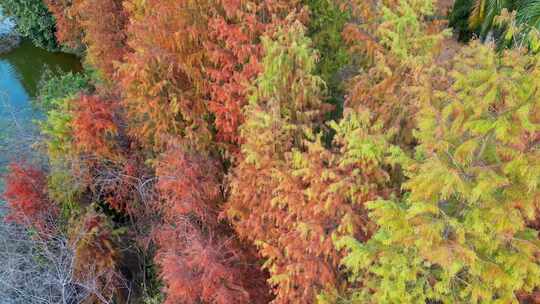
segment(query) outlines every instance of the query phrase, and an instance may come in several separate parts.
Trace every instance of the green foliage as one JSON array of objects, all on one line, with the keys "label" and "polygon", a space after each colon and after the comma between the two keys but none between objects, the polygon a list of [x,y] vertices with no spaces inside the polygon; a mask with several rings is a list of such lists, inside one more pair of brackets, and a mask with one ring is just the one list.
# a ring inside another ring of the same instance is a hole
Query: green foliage
[{"label": "green foliage", "polygon": [[[320,121],[323,114],[321,98],[325,91],[325,84],[321,77],[312,75],[316,68],[316,54],[311,47],[311,40],[305,36],[303,26],[297,23],[291,26],[292,30],[282,30],[280,35],[274,40],[263,36],[263,44],[266,54],[262,61],[264,71],[256,81],[256,91],[250,98],[250,104],[245,111],[255,116],[245,124],[268,122],[272,119],[278,119],[294,125],[283,128],[288,132],[296,131],[299,137],[307,129],[313,126],[313,122]],[[245,126],[244,133],[257,129],[262,126]],[[254,134],[243,134],[244,137],[259,136]],[[269,117],[264,119],[258,115]],[[279,150],[284,147],[275,147]],[[296,144],[300,142],[297,138]]]},{"label": "green foliage", "polygon": [[159,304],[163,303],[164,299],[164,298],[163,294],[159,293],[151,297],[145,297],[143,301],[143,304]]},{"label": "green foliage", "polygon": [[80,213],[79,207],[80,199],[85,187],[75,173],[75,165],[71,159],[72,145],[72,112],[73,108],[72,101],[77,94],[91,90],[89,77],[85,74],[78,74],[68,73],[60,75],[55,75],[49,70],[40,81],[36,106],[46,113],[46,120],[40,122],[41,133],[47,137],[46,142],[48,151],[50,171],[48,178],[48,196],[59,205],[64,224],[68,223],[69,219]]},{"label": "green foliage", "polygon": [[70,73],[58,76],[49,73],[41,80],[39,91],[38,104],[46,113],[47,119],[40,123],[42,133],[48,137],[47,141],[49,156],[51,159],[60,158],[70,154],[71,147],[72,133],[71,123],[73,106],[71,100],[79,93],[88,90],[90,86],[87,77],[82,74],[74,74]]},{"label": "green foliage", "polygon": [[415,145],[412,130],[416,127],[415,122],[412,118],[417,111],[416,88],[419,84],[419,75],[425,71],[434,68],[440,44],[449,33],[445,30],[437,30],[438,25],[428,21],[434,13],[433,3],[429,0],[402,0],[395,5],[385,4],[377,5],[375,10],[369,2],[360,1],[355,10],[362,13],[355,18],[365,18],[364,23],[349,25],[344,36],[352,43],[352,50],[368,58],[371,62],[366,66],[359,66],[360,73],[352,79],[347,102],[348,106],[354,109],[361,108],[367,108],[375,117],[375,122],[383,124],[384,131],[393,135],[392,142],[408,149]]},{"label": "green foliage", "polygon": [[539,243],[537,231],[527,228],[527,222],[534,219],[540,193],[540,152],[538,148],[538,133],[540,129],[540,63],[537,58],[518,50],[507,51],[499,56],[492,47],[475,43],[455,59],[455,70],[450,73],[453,83],[450,90],[436,90],[426,81],[418,119],[419,128],[416,136],[421,143],[417,150],[426,157],[410,167],[409,180],[403,187],[411,192],[403,200],[376,200],[368,204],[370,216],[379,226],[379,231],[364,245],[353,238],[343,238],[336,242],[339,248],[345,248],[351,253],[342,261],[353,279],[364,286],[354,291],[349,301],[356,303],[425,303],[432,300],[447,303],[517,303],[516,291],[530,292],[540,285]]},{"label": "green foliage", "polygon": [[430,31],[430,24],[424,19],[433,15],[435,9],[433,1],[429,0],[411,1],[413,0],[400,0],[397,5],[381,5],[381,22],[376,31],[381,44],[388,48],[392,54],[398,57],[402,64],[413,68],[418,65],[430,63],[432,59],[434,50],[440,42],[443,37],[447,35],[447,31]]},{"label": "green foliage", "polygon": [[449,26],[453,28],[454,32],[457,34],[459,41],[463,42],[467,42],[471,39],[473,35],[473,31],[470,29],[468,20],[473,6],[473,0],[456,0],[454,4],[453,8],[449,16]]},{"label": "green foliage", "polygon": [[[460,30],[459,32],[464,34],[461,38],[470,38],[470,34],[462,26],[467,23],[469,31],[475,33],[482,39],[489,37],[494,38],[499,45],[507,47],[516,46],[520,46],[528,43],[529,38],[528,34],[531,30],[540,31],[540,2],[535,0],[525,0],[521,1],[513,0],[475,0],[471,3],[467,0],[461,0],[456,2],[451,18],[451,24]],[[519,28],[519,32],[512,33],[514,39],[508,44],[508,36],[507,25],[497,20],[501,15],[508,22],[513,23],[512,27]],[[507,16],[503,15],[513,15],[512,20],[508,20]]]},{"label": "green foliage", "polygon": [[70,112],[71,99],[67,98],[59,98],[53,100],[52,107],[54,108],[47,112],[47,120],[40,123],[41,133],[48,137],[47,144],[50,158],[56,158],[70,154],[72,137],[72,130],[71,126],[72,116]]},{"label": "green foliage", "polygon": [[42,0],[3,0],[1,4],[4,9],[6,14],[15,17],[19,33],[28,38],[37,46],[51,51],[59,49],[55,37],[55,21]]},{"label": "green foliage", "polygon": [[60,99],[73,97],[80,92],[87,92],[90,88],[90,79],[86,70],[84,74],[80,73],[75,74],[71,72],[60,75],[54,75],[52,71],[46,71],[39,84],[37,101],[37,105],[41,110],[46,112],[56,108],[56,100]]},{"label": "green foliage", "polygon": [[344,75],[341,74],[346,66],[350,63],[350,59],[347,47],[342,38],[342,34],[345,24],[350,20],[350,13],[341,9],[335,1],[327,0],[305,0],[302,2],[310,8],[310,19],[307,34],[313,41],[313,47],[319,52],[319,60],[315,71],[327,84],[330,98],[329,102],[341,108],[343,101],[343,85]]},{"label": "green foliage", "polygon": [[69,224],[69,219],[74,218],[81,213],[80,204],[81,197],[86,187],[81,182],[73,173],[72,169],[67,166],[71,163],[65,159],[57,160],[51,160],[50,167],[50,171],[48,177],[48,194],[51,200],[57,203],[60,208],[63,224]]}]

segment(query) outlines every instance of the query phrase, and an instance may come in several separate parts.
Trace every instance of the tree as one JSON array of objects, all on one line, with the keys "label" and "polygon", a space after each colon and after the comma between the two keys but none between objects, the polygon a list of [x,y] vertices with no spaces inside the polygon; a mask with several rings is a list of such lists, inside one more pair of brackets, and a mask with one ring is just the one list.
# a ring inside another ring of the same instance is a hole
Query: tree
[{"label": "tree", "polygon": [[424,78],[422,90],[421,109],[417,117],[419,129],[416,135],[421,145],[417,149],[418,161],[410,168],[409,179],[404,186],[410,193],[401,200],[379,200],[369,203],[370,216],[381,228],[365,245],[349,237],[338,241],[338,248],[346,248],[351,252],[343,261],[352,278],[363,285],[352,293],[352,303],[424,303],[429,300],[447,303],[517,303],[516,291],[530,292],[539,285],[538,232],[527,227],[527,222],[535,217],[539,202],[539,145],[540,112],[538,75],[540,68],[537,57],[518,49],[497,54],[492,45],[482,45],[477,42],[465,49],[454,61],[454,70],[439,77],[451,77],[451,89],[436,87],[437,80]]},{"label": "tree", "polygon": [[[461,40],[469,41],[474,34],[484,41],[489,40],[495,40],[499,46],[508,47],[526,45],[530,43],[529,38],[529,32],[533,31],[536,32],[540,30],[539,22],[540,18],[538,3],[535,1],[517,1],[513,0],[495,1],[465,0],[467,1],[457,1],[454,6],[451,16],[451,26],[455,27],[459,32]],[[498,18],[509,13],[514,15],[512,22],[520,30],[511,33],[512,38],[509,42],[506,24],[499,22]]]},{"label": "tree", "polygon": [[63,45],[77,52],[81,52],[85,49],[82,41],[84,33],[78,16],[75,9],[75,1],[69,0],[42,0],[47,6],[49,10],[54,17],[56,25],[56,31],[55,35],[58,42]]},{"label": "tree", "polygon": [[58,106],[56,101],[59,99],[72,98],[81,92],[89,94],[92,90],[92,87],[88,75],[81,73],[74,73],[70,72],[65,74],[55,75],[52,71],[48,70],[44,74],[38,85],[37,100],[37,105],[41,111],[46,112],[54,109]]},{"label": "tree", "polygon": [[336,106],[334,116],[342,117],[345,89],[345,80],[350,76],[348,70],[350,70],[351,58],[348,53],[347,45],[344,41],[342,33],[345,26],[350,21],[351,15],[348,9],[341,9],[340,1],[322,0],[305,0],[301,2],[306,5],[310,12],[309,17],[307,35],[313,40],[313,47],[319,52],[319,59],[317,63],[316,73],[324,80],[328,87],[328,102]]},{"label": "tree", "polygon": [[121,254],[117,242],[118,233],[115,233],[112,225],[106,217],[89,209],[73,226],[70,232],[70,245],[74,248],[73,265],[74,276],[78,282],[83,282],[88,287],[91,293],[90,296],[85,299],[84,304],[91,304],[110,303],[114,299],[116,303],[125,303],[126,299],[122,293],[122,289],[127,288],[122,275],[119,269]]},{"label": "tree", "polygon": [[115,158],[118,153],[115,137],[119,133],[117,123],[115,120],[115,113],[118,101],[112,100],[94,95],[82,95],[71,103],[75,104],[71,115],[72,119],[70,124],[73,134],[73,141],[74,149],[80,153],[96,155],[101,158],[110,159]]},{"label": "tree", "polygon": [[37,104],[42,111],[46,113],[46,119],[39,123],[42,134],[46,136],[46,143],[48,147],[48,156],[53,160],[72,154],[72,129],[71,125],[73,118],[72,112],[74,108],[72,101],[77,99],[80,93],[89,94],[92,89],[87,75],[67,73],[63,75],[55,76],[51,74],[45,74],[45,77],[40,81],[38,93]]},{"label": "tree", "polygon": [[220,205],[224,201],[221,183],[223,169],[212,159],[183,147],[177,143],[172,143],[162,156],[156,170],[158,181],[156,187],[159,194],[159,210],[163,216],[163,222],[156,229],[156,240],[158,248],[155,259],[157,264],[161,267],[161,276],[166,286],[166,303],[256,303],[264,303],[268,301],[269,294],[264,282],[264,275],[259,269],[251,252],[237,240],[228,225],[219,218]]},{"label": "tree", "polygon": [[[314,130],[321,125],[326,110],[322,100],[324,93],[324,83],[320,77],[312,75],[316,67],[315,54],[301,24],[297,22],[278,31],[274,39],[267,37],[263,38],[265,53],[262,72],[258,78],[249,104],[246,108],[246,121],[241,127],[243,145],[240,161],[232,171],[231,192],[225,211],[240,236],[255,243],[265,261],[264,267],[269,271],[276,296],[275,303],[302,303],[313,301],[320,292],[336,293],[345,282],[335,270],[339,259],[339,252],[332,246],[332,238],[343,233],[359,236],[369,234],[369,230],[362,219],[361,204],[365,195],[370,198],[370,188],[376,191],[376,183],[386,178],[385,173],[374,170],[373,185],[358,185],[356,177],[361,171],[353,161],[340,157],[338,152],[327,151],[320,140],[313,141]],[[353,146],[343,142],[344,151]],[[358,150],[347,156],[362,155]],[[349,131],[353,125],[342,127]]]},{"label": "tree", "polygon": [[3,264],[0,270],[0,295],[4,301],[8,301],[12,304],[47,304],[70,303],[79,304],[86,303],[90,296],[98,291],[90,284],[77,280],[73,272],[74,256],[74,251],[63,233],[57,234],[57,230],[51,233],[37,235],[21,226],[6,222],[0,219],[0,258]]},{"label": "tree", "polygon": [[53,50],[57,50],[57,43],[55,37],[55,22],[53,17],[42,0],[27,0],[23,1],[19,0],[5,0],[1,2],[5,13],[16,18],[17,28],[21,35],[28,38],[38,47],[53,51]]},{"label": "tree", "polygon": [[9,171],[4,180],[6,181],[5,190],[3,196],[9,208],[9,212],[7,219],[36,230],[39,232],[46,233],[52,228],[50,224],[57,214],[57,206],[47,198],[47,182],[45,173],[32,165],[21,163],[12,163],[9,167]]},{"label": "tree", "polygon": [[394,136],[392,142],[410,150],[415,143],[411,132],[415,127],[415,120],[411,119],[417,111],[415,87],[419,85],[417,81],[420,74],[424,71],[432,67],[437,54],[437,48],[448,31],[440,31],[436,23],[425,21],[433,12],[433,1],[415,1],[403,0],[396,3],[380,4],[375,1],[364,1],[353,4],[353,14],[363,22],[359,24],[349,24],[344,31],[345,38],[351,45],[351,51],[353,56],[368,58],[367,67],[361,69],[361,73],[350,81],[350,87],[346,101],[346,107],[355,108],[368,108],[376,117],[376,121],[382,123],[386,131]]},{"label": "tree", "polygon": [[126,44],[126,27],[128,19],[128,15],[123,6],[124,0],[85,0],[75,5],[75,13],[77,14],[80,25],[84,31],[84,36],[83,40],[87,47],[87,55],[86,59],[100,71],[106,79],[110,80],[114,77],[117,67],[122,61],[124,56],[129,50]]},{"label": "tree", "polygon": [[206,57],[203,43],[207,38],[208,13],[210,6],[209,1],[168,0],[164,1],[153,0],[142,2],[131,2],[126,4],[130,19],[127,44],[133,50],[127,54],[125,62],[120,69],[121,85],[124,96],[124,105],[129,125],[129,132],[134,138],[138,138],[145,146],[158,151],[164,148],[163,136],[174,135],[189,139],[202,145],[207,145],[212,137],[209,129],[207,107],[204,101],[203,74],[202,68]]},{"label": "tree", "polygon": [[215,125],[217,129],[217,139],[224,143],[233,144],[229,152],[236,152],[240,138],[238,127],[245,121],[242,109],[247,103],[247,97],[250,85],[256,78],[261,71],[262,47],[260,37],[265,33],[269,34],[281,24],[286,22],[286,16],[300,9],[299,1],[253,1],[235,2],[220,0],[214,8],[209,21],[210,32],[208,39],[204,44],[208,54],[208,60],[206,72],[208,79],[208,88],[210,98],[208,102],[208,109],[215,117]]},{"label": "tree", "polygon": [[462,42],[466,43],[470,41],[474,34],[469,26],[469,20],[471,9],[473,6],[473,0],[456,0],[453,5],[453,7],[449,15],[449,25],[457,35],[458,39]]},{"label": "tree", "polygon": [[81,198],[87,186],[76,172],[81,170],[81,164],[75,157],[75,148],[73,144],[73,130],[72,126],[73,116],[73,111],[76,106],[73,101],[78,99],[79,94],[89,94],[93,89],[89,82],[88,75],[68,73],[61,75],[46,74],[40,82],[36,104],[46,115],[45,119],[39,122],[43,144],[47,147],[48,164],[47,181],[47,193],[50,199],[56,203],[61,211],[62,222],[66,224],[69,217],[78,212]]}]

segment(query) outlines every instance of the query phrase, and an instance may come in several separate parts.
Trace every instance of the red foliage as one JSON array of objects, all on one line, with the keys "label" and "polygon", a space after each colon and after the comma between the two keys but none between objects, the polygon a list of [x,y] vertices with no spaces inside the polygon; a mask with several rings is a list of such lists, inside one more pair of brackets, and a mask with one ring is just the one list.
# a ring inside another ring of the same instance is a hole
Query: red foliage
[{"label": "red foliage", "polygon": [[31,165],[20,163],[13,163],[9,165],[9,171],[5,178],[5,190],[3,194],[3,199],[5,199],[9,208],[9,212],[7,219],[26,226],[34,228],[41,232],[46,232],[52,229],[51,220],[55,218],[58,213],[57,207],[50,201],[47,195],[47,181],[45,173],[41,170]]},{"label": "red foliage", "polygon": [[252,254],[240,245],[226,224],[220,222],[218,218],[219,205],[223,200],[221,188],[221,168],[213,161],[208,158],[189,152],[178,146],[171,146],[162,158],[157,168],[158,183],[156,187],[161,197],[161,209],[165,223],[157,229],[156,238],[158,246],[156,261],[161,267],[163,279],[166,285],[167,298],[165,303],[171,304],[176,303],[268,303],[268,290],[265,285],[265,277],[256,264]]},{"label": "red foliage", "polygon": [[285,21],[287,14],[294,12],[299,6],[298,1],[260,1],[256,0],[240,1],[220,0],[218,5],[209,21],[209,37],[205,44],[208,54],[210,66],[205,70],[209,79],[208,88],[210,97],[209,104],[209,109],[215,116],[215,124],[218,131],[218,140],[226,143],[239,144],[240,139],[238,129],[244,120],[242,108],[247,102],[248,89],[261,70],[260,63],[262,56],[262,47],[259,39],[263,34],[271,32]]},{"label": "red foliage", "polygon": [[[162,227],[157,235],[157,241],[159,248],[156,258],[157,263],[162,269],[162,277],[167,286],[166,290],[167,298],[165,304],[186,303],[214,303],[218,304],[255,303],[267,303],[268,296],[264,296],[265,286],[249,286],[258,283],[264,283],[259,276],[248,277],[251,275],[258,275],[247,269],[249,262],[242,259],[245,254],[235,248],[235,242],[231,239],[215,239],[211,236],[205,236],[199,228],[190,223],[183,223],[179,222],[174,225]],[[257,292],[261,298],[255,298]],[[258,266],[252,265],[253,269]],[[247,287],[252,287],[250,291]]]},{"label": "red foliage", "polygon": [[116,105],[115,101],[107,100],[95,95],[81,95],[75,102],[76,106],[73,115],[72,123],[74,142],[76,149],[81,152],[108,158],[114,157],[115,153],[115,141],[111,138],[117,135],[118,129],[115,120],[115,109]]},{"label": "red foliage", "polygon": [[217,162],[205,157],[184,151],[179,144],[176,146],[171,144],[172,148],[170,148],[164,153],[156,170],[156,174],[159,179],[156,187],[160,194],[162,201],[162,209],[164,213],[164,217],[169,220],[176,220],[178,216],[181,217],[192,214],[202,221],[205,225],[216,226],[217,224],[219,209],[219,204],[223,201],[222,192],[220,187],[223,170]]}]

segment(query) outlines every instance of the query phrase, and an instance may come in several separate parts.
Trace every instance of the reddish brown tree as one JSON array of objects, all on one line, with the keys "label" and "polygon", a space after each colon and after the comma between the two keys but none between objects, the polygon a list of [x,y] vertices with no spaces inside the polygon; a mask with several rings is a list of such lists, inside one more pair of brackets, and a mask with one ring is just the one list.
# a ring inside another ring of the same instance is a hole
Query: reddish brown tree
[{"label": "reddish brown tree", "polygon": [[44,0],[56,21],[56,37],[58,42],[73,49],[78,49],[82,48],[83,44],[82,40],[84,35],[83,29],[80,23],[79,17],[75,8],[75,1],[71,0]]},{"label": "reddish brown tree", "polygon": [[208,144],[212,136],[208,126],[208,112],[204,100],[203,73],[202,69],[205,58],[204,42],[208,34],[208,15],[210,7],[209,1],[169,0],[129,1],[126,6],[130,16],[130,23],[128,27],[128,45],[133,51],[126,55],[126,63],[120,68],[121,84],[124,95],[124,104],[130,128],[130,134],[139,139],[147,147],[159,150],[164,147],[163,137],[170,134],[186,138],[203,146]]},{"label": "reddish brown tree", "polygon": [[49,200],[47,193],[47,178],[45,173],[36,167],[25,163],[11,163],[8,168],[9,171],[5,177],[5,190],[2,197],[6,201],[9,208],[9,212],[7,219],[15,222],[35,229],[41,232],[50,232],[53,228],[54,219],[58,213],[57,207],[53,202]]},{"label": "reddish brown tree", "polygon": [[125,42],[126,38],[126,27],[128,20],[128,16],[123,6],[124,0],[82,0],[76,6],[76,11],[80,24],[84,30],[84,41],[87,47],[87,60],[99,70],[108,79],[113,79],[119,64],[128,50]]},{"label": "reddish brown tree", "polygon": [[222,168],[214,161],[209,158],[188,150],[177,144],[172,144],[160,160],[156,172],[159,179],[156,187],[160,196],[159,209],[163,216],[163,224],[156,229],[156,239],[158,247],[156,261],[161,268],[161,275],[166,285],[166,303],[259,303],[268,303],[269,293],[265,283],[265,277],[257,264],[251,251],[238,242],[228,225],[219,219],[220,205],[223,201],[222,182]]},{"label": "reddish brown tree", "polygon": [[74,101],[75,105],[71,124],[73,131],[74,146],[78,152],[98,156],[102,158],[115,158],[115,154],[118,154],[117,144],[115,138],[119,132],[115,118],[115,114],[117,105],[117,101],[105,98],[95,95],[81,95]]},{"label": "reddish brown tree", "polygon": [[[280,31],[275,38],[264,38],[265,56],[263,61],[264,69],[258,78],[256,88],[246,109],[247,119],[241,130],[244,143],[239,164],[233,171],[231,195],[225,207],[226,212],[240,236],[256,244],[271,275],[269,282],[273,285],[276,296],[275,303],[312,303],[323,290],[334,294],[345,282],[336,271],[340,255],[333,245],[332,238],[343,233],[364,236],[368,233],[361,202],[375,195],[377,182],[372,186],[363,184],[361,163],[350,163],[324,148],[320,141],[310,142],[315,128],[319,127],[326,109],[323,103],[324,85],[320,78],[312,74],[315,67],[315,54],[301,24],[297,23]],[[382,181],[385,177],[383,172],[372,172],[366,170],[365,174],[372,174]]]}]

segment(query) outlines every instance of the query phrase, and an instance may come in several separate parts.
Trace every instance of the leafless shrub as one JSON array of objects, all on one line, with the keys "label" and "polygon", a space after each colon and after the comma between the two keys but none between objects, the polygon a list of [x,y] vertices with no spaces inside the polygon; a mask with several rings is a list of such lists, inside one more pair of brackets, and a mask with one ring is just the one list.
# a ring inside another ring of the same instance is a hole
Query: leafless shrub
[{"label": "leafless shrub", "polygon": [[[88,298],[97,299],[100,303],[107,304],[112,303],[111,299],[101,294],[99,287],[101,283],[100,273],[93,273],[82,278],[74,273],[75,260],[74,249],[76,242],[70,241],[62,233],[38,234],[21,226],[4,221],[0,215],[0,260],[2,264],[0,268],[0,304],[80,304],[87,303]],[[121,287],[126,291],[129,299],[129,289],[126,282],[118,277],[118,282],[125,284]],[[5,214],[5,208],[1,208],[0,214]]]}]

